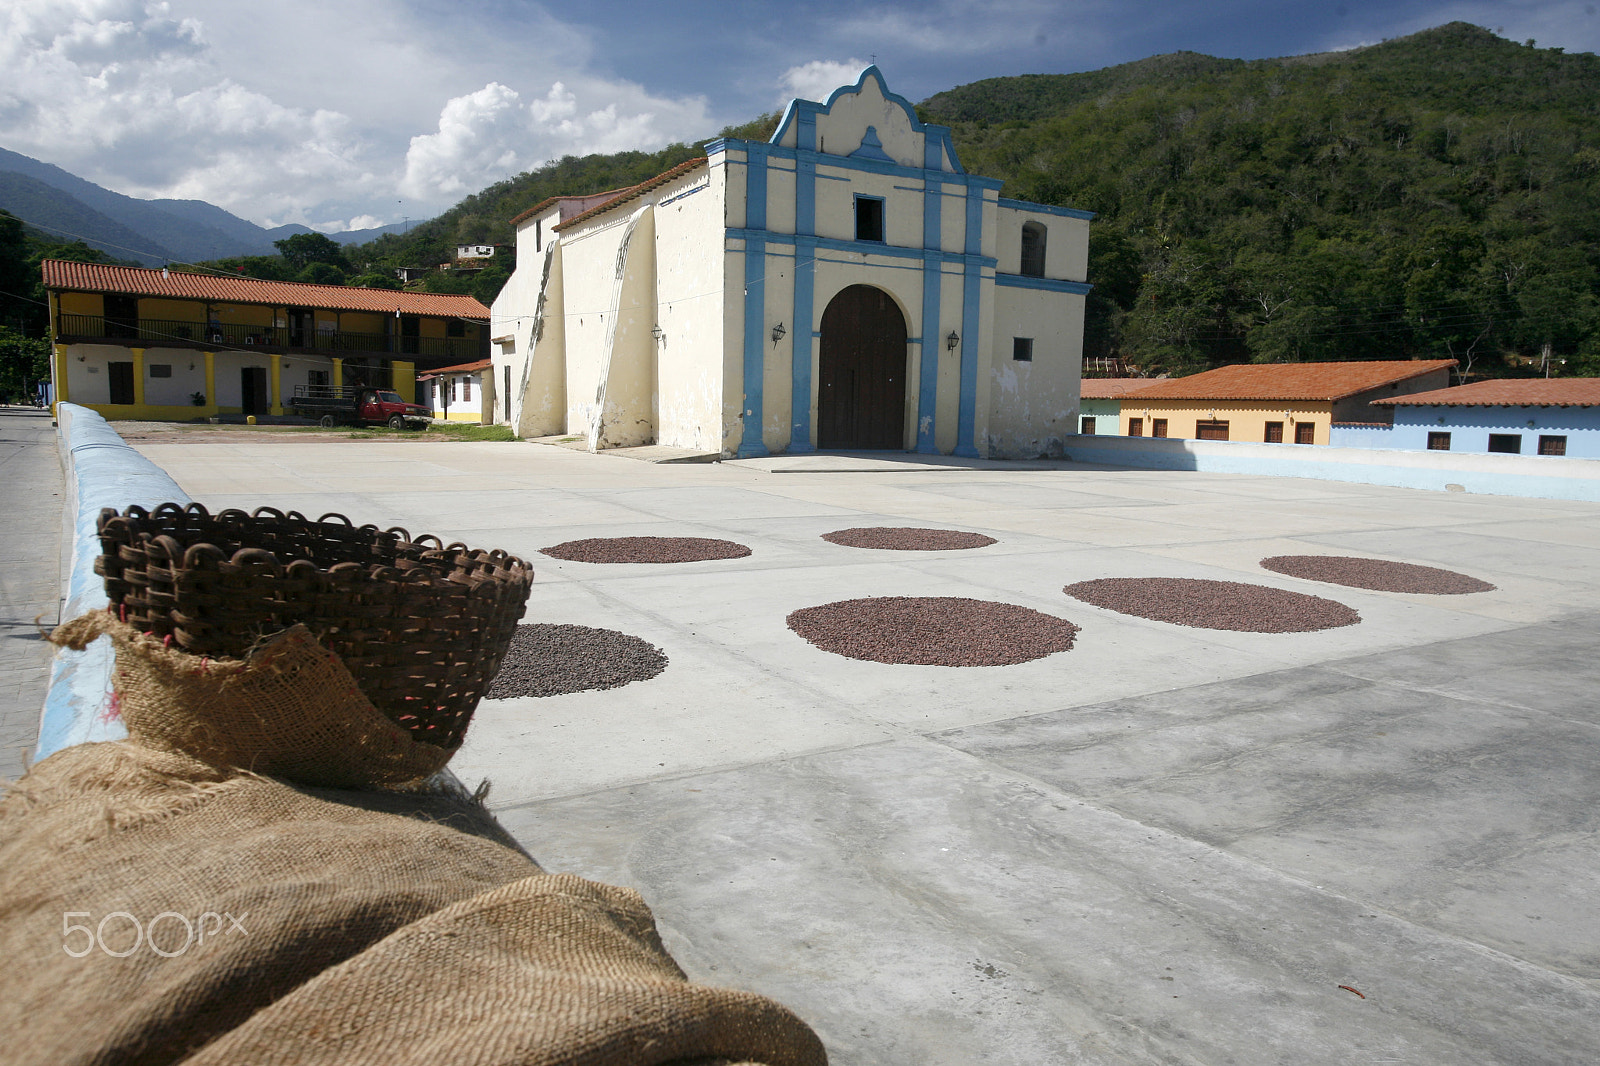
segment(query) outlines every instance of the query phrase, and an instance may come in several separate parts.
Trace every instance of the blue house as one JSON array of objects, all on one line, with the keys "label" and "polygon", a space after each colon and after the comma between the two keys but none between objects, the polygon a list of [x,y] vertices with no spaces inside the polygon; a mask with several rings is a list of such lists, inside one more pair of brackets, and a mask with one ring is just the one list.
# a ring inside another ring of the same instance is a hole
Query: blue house
[{"label": "blue house", "polygon": [[1335,446],[1600,458],[1600,378],[1490,379],[1461,386],[1372,401],[1373,406],[1392,408],[1394,425],[1336,425],[1332,442]]}]

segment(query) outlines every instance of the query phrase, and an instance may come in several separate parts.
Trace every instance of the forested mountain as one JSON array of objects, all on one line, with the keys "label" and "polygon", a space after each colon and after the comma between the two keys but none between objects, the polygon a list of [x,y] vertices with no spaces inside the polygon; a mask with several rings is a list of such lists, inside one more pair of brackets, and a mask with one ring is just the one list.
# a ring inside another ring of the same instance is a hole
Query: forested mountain
[{"label": "forested mountain", "polygon": [[[1143,369],[1184,372],[1224,362],[1457,356],[1477,374],[1535,373],[1547,352],[1557,374],[1600,371],[1600,58],[1510,42],[1472,25],[1457,23],[1348,52],[1254,61],[1228,60],[1183,51],[1093,72],[990,79],[940,93],[919,107],[924,119],[951,126],[966,169],[1006,179],[1005,196],[1094,210],[1087,355],[1119,357]],[[547,196],[630,185],[699,153],[704,146],[676,145],[662,151],[567,159],[490,187],[411,233],[352,249],[351,260],[406,265],[441,262],[454,242],[509,242],[509,218]],[[768,116],[724,134],[762,138],[777,116]]]},{"label": "forested mountain", "polygon": [[1089,355],[1118,355],[1142,367],[1181,370],[1223,362],[1456,356],[1478,373],[1531,373],[1548,353],[1558,373],[1600,373],[1600,57],[1516,44],[1464,23],[1454,24],[1350,52],[1245,62],[1180,53],[1079,75],[992,79],[938,94],[920,109],[928,120],[951,125],[966,168],[1007,179],[1004,195],[1094,210]]}]

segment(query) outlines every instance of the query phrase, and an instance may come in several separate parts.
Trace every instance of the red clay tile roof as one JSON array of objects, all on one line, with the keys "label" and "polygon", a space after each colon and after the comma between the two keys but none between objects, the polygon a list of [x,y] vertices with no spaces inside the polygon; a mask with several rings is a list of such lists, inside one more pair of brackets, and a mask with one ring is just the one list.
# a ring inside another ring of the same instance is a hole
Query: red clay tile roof
[{"label": "red clay tile roof", "polygon": [[630,201],[670,181],[706,164],[706,157],[700,157],[680,164],[640,184],[625,190],[615,197],[553,227],[557,231],[569,228],[622,204]]},{"label": "red clay tile roof", "polygon": [[478,319],[488,319],[490,310],[471,296],[265,280],[242,277],[209,275],[141,268],[46,259],[41,263],[45,287],[52,290],[110,293],[335,310],[411,314]]},{"label": "red clay tile roof", "polygon": [[1457,365],[1454,359],[1413,361],[1322,362],[1283,364],[1242,364],[1226,366],[1198,374],[1157,383],[1138,392],[1141,400],[1170,399],[1199,400],[1332,401]]},{"label": "red clay tile roof", "polygon": [[600,193],[580,195],[554,196],[549,197],[513,217],[509,222],[513,227],[543,211],[552,204],[563,203],[563,216],[567,209],[566,205],[574,202],[593,201],[597,200],[603,202],[629,191],[634,187],[630,186]]},{"label": "red clay tile roof", "polygon": [[1575,407],[1600,406],[1600,378],[1556,378],[1552,379],[1490,379],[1456,387],[1371,401],[1377,405],[1512,406],[1546,406]]},{"label": "red clay tile roof", "polygon": [[1080,395],[1082,399],[1117,399],[1129,393],[1139,391],[1164,382],[1165,378],[1084,378],[1081,382],[1081,390]]},{"label": "red clay tile roof", "polygon": [[455,373],[464,374],[478,372],[489,368],[492,364],[492,359],[485,359],[470,363],[446,367],[429,369],[426,373],[418,374],[416,380],[424,380],[443,375]]}]

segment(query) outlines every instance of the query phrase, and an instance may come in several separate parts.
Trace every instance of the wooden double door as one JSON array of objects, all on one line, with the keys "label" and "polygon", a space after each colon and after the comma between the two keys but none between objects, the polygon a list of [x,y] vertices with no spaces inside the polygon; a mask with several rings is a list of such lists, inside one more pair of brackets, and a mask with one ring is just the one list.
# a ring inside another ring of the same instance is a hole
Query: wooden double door
[{"label": "wooden double door", "polygon": [[895,302],[884,291],[868,285],[852,285],[839,292],[829,303],[822,317],[820,342],[817,444],[826,449],[904,449],[905,382],[907,358],[907,332],[904,318]]}]

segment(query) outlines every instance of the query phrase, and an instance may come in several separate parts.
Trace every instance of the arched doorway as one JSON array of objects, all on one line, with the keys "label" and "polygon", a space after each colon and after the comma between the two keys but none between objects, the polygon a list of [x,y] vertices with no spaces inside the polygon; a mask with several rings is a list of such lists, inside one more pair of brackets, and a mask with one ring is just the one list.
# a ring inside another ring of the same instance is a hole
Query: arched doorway
[{"label": "arched doorway", "polygon": [[818,447],[841,449],[903,449],[907,330],[904,318],[896,303],[881,289],[861,284],[846,287],[831,300],[822,316],[819,361]]}]

